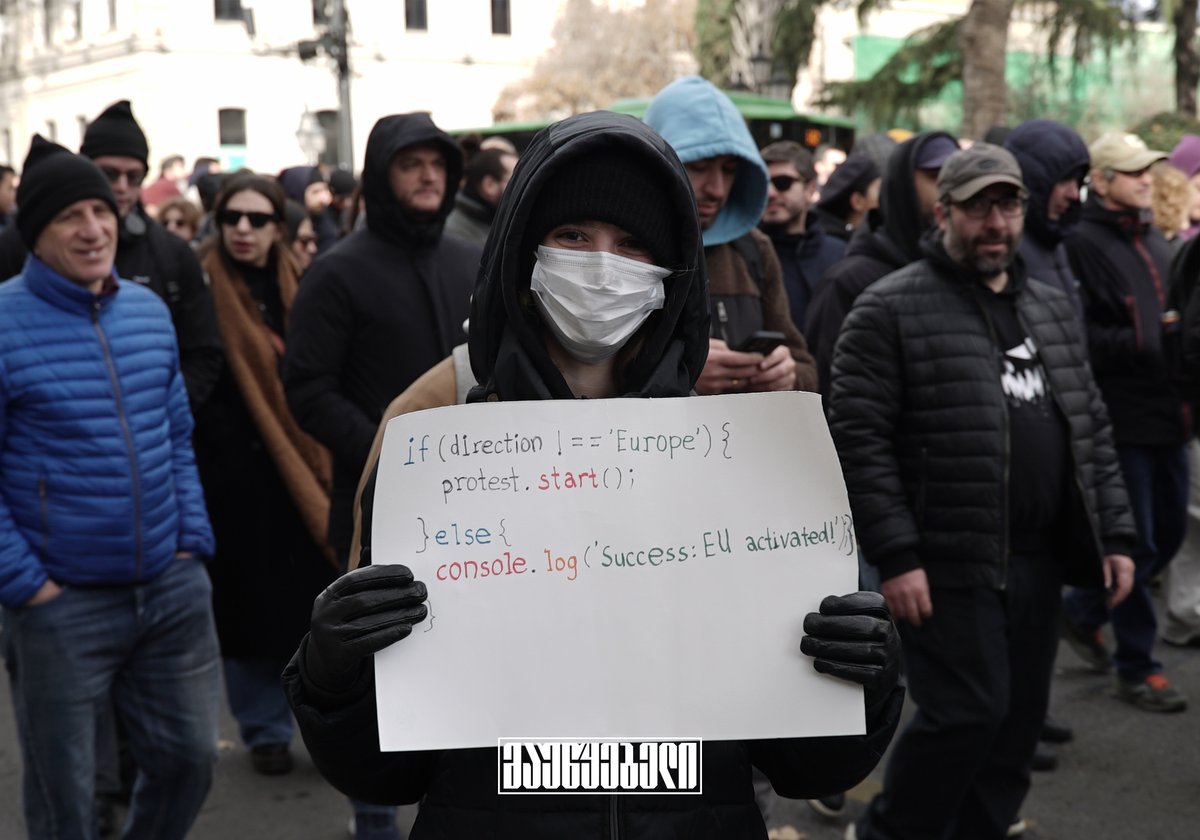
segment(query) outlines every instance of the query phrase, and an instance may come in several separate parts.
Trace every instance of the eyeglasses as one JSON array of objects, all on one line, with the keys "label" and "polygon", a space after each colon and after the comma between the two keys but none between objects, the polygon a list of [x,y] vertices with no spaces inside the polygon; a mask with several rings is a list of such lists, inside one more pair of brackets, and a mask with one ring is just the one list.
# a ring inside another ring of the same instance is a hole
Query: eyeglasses
[{"label": "eyeglasses", "polygon": [[238,226],[243,217],[247,219],[252,228],[261,229],[270,223],[278,221],[278,217],[274,214],[261,212],[246,212],[226,209],[220,212],[217,217],[218,222],[225,226],[234,227]]},{"label": "eyeglasses", "polygon": [[145,169],[132,169],[128,170],[107,166],[99,166],[102,172],[110,183],[114,185],[118,183],[123,176],[130,187],[137,187],[141,186],[147,174]]},{"label": "eyeglasses", "polygon": [[1024,214],[1026,205],[1026,199],[1019,195],[1011,195],[998,198],[992,198],[978,195],[964,201],[954,203],[968,218],[979,221],[988,218],[991,214],[993,207],[998,208],[1003,216],[1010,218],[1015,218]]},{"label": "eyeglasses", "polygon": [[787,192],[797,181],[804,182],[804,179],[785,175],[774,176],[769,179],[770,184],[779,192]]}]

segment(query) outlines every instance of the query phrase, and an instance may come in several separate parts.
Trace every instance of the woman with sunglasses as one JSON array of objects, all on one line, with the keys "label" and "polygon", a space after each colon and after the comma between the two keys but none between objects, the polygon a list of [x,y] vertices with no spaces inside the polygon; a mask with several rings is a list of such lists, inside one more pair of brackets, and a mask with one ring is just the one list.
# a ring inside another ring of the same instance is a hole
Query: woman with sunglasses
[{"label": "woman with sunglasses", "polygon": [[289,772],[293,764],[289,748],[294,724],[278,676],[306,630],[313,597],[334,578],[335,569],[323,538],[328,514],[330,469],[327,452],[297,427],[288,410],[279,375],[287,317],[300,273],[290,249],[284,243],[285,198],[276,181],[248,172],[239,172],[227,181],[213,208],[218,231],[201,246],[202,264],[209,278],[225,354],[225,363],[213,395],[198,412],[194,444],[218,548],[209,566],[230,707],[257,772],[269,775]]}]

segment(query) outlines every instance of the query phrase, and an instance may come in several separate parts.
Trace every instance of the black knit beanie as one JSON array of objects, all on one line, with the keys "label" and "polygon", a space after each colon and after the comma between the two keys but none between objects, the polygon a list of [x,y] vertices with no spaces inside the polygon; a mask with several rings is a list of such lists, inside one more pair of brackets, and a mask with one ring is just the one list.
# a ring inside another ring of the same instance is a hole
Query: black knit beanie
[{"label": "black knit beanie", "polygon": [[121,100],[109,106],[93,121],[87,126],[79,154],[92,159],[105,155],[126,156],[135,158],[148,168],[148,145],[145,135],[134,117],[128,100]]},{"label": "black knit beanie", "polygon": [[80,200],[95,198],[107,203],[116,216],[118,209],[109,181],[90,159],[72,153],[62,146],[35,135],[24,163],[17,193],[18,209],[16,222],[18,230],[27,249],[32,251],[42,231],[63,209]]},{"label": "black knit beanie", "polygon": [[614,224],[630,232],[648,247],[657,266],[671,267],[679,263],[678,212],[672,203],[661,175],[635,156],[614,151],[600,151],[567,161],[551,177],[536,196],[523,241],[526,252],[534,250],[549,231],[560,224],[593,220]]}]

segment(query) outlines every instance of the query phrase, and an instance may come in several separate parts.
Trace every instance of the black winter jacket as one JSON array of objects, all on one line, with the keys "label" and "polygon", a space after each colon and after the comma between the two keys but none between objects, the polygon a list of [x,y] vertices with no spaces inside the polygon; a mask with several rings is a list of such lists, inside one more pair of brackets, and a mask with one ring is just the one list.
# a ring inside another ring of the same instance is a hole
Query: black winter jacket
[{"label": "black winter jacket", "polygon": [[1078,281],[1071,268],[1063,239],[1079,221],[1082,207],[1077,201],[1056,221],[1047,217],[1049,198],[1057,183],[1074,178],[1081,186],[1088,171],[1090,159],[1087,147],[1074,129],[1050,119],[1032,119],[1012,129],[1004,145],[1016,158],[1021,167],[1023,180],[1029,196],[1023,236],[1020,243],[1020,250],[1030,277],[1058,288],[1067,294],[1079,318],[1083,320],[1083,310]]},{"label": "black winter jacket", "polygon": [[1160,446],[1183,445],[1190,433],[1190,418],[1171,381],[1163,338],[1162,316],[1165,306],[1172,253],[1170,247],[1158,229],[1134,213],[1110,211],[1093,194],[1084,205],[1083,219],[1066,242],[1071,264],[1081,284],[1091,365],[1112,419],[1117,444]]},{"label": "black winter jacket", "polygon": [[466,339],[464,327],[480,252],[478,246],[442,234],[442,226],[454,202],[454,189],[448,188],[435,219],[419,222],[407,218],[391,192],[387,171],[391,160],[403,147],[429,142],[438,144],[445,153],[448,185],[457,184],[462,170],[461,154],[451,138],[439,130],[425,114],[388,116],[375,125],[368,142],[363,180],[368,228],[350,233],[311,265],[296,297],[289,322],[283,378],[289,406],[299,425],[333,453],[333,472],[329,541],[342,556],[348,551],[352,532],[354,494],[380,419],[390,401]]},{"label": "black winter jacket", "polygon": [[[148,217],[139,204],[121,221],[115,267],[120,277],[148,287],[168,304],[179,347],[181,372],[193,411],[203,404],[215,387],[223,368],[223,356],[213,302],[198,260],[188,244]],[[14,224],[0,233],[0,281],[7,280],[21,271],[27,252]]]},{"label": "black winter jacket", "polygon": [[802,329],[817,364],[820,392],[827,397],[830,391],[831,365],[834,349],[842,323],[858,295],[878,279],[920,258],[920,240],[925,231],[915,191],[913,177],[920,150],[932,137],[954,138],[943,132],[929,132],[910,138],[892,151],[881,187],[881,206],[854,232],[843,258],[826,272],[808,308]]},{"label": "black winter jacket", "polygon": [[[642,795],[498,796],[496,749],[380,753],[372,668],[364,668],[358,685],[344,695],[330,698],[305,678],[303,645],[284,673],[284,684],[308,749],[325,778],[347,795],[375,803],[421,803],[412,839],[436,838],[686,838],[690,840],[765,837],[765,824],[754,798],[751,772],[754,766],[764,772],[781,795],[803,799],[850,788],[869,773],[885,750],[898,719],[903,693],[900,687],[867,712],[867,735],[831,738],[707,742],[703,749],[703,794],[698,796]],[[659,136],[635,118],[598,112],[556,123],[538,135],[522,157],[501,202],[472,305],[470,343],[472,367],[480,384],[471,392],[470,401],[573,398],[570,390],[550,359],[529,291],[531,255],[519,246],[530,206],[560,161],[592,149],[617,147],[630,156],[639,155],[667,180],[675,208],[686,208],[679,219],[684,264],[665,281],[666,301],[641,330],[633,354],[622,359],[624,397],[677,397],[689,394],[706,359],[709,315],[703,254],[690,183],[674,152]],[[480,685],[481,703],[497,687]]]},{"label": "black winter jacket", "polygon": [[[879,567],[884,580],[923,566],[933,586],[1002,588],[1010,551],[1007,513],[1009,453],[1008,411],[1000,380],[1002,352],[969,277],[950,273],[927,258],[886,277],[861,294],[847,318],[835,350],[833,385],[829,402],[830,426],[841,460],[860,542],[867,561]],[[1136,536],[1103,399],[1092,377],[1079,329],[1065,294],[1040,283],[1026,282],[1017,263],[1009,272],[1009,282],[1017,284],[1017,317],[1038,348],[1053,398],[1068,424],[1075,491],[1068,507],[1069,533],[1063,535],[1067,582],[1100,587],[1103,554],[1126,552]]]}]

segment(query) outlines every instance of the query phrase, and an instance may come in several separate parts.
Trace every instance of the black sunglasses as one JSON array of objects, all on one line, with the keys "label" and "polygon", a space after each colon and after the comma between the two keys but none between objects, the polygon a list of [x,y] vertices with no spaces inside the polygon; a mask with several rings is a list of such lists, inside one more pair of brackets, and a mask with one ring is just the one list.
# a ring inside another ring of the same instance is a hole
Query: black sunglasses
[{"label": "black sunglasses", "polygon": [[798,181],[804,182],[804,179],[785,175],[772,176],[769,180],[771,185],[779,192],[786,192]]},{"label": "black sunglasses", "polygon": [[270,223],[278,221],[278,217],[272,213],[256,212],[246,212],[226,209],[220,212],[217,217],[219,223],[225,226],[236,227],[243,217],[247,218],[252,228],[260,229]]},{"label": "black sunglasses", "polygon": [[145,169],[135,170],[125,170],[109,166],[99,166],[102,172],[110,183],[115,185],[123,176],[126,180],[127,184],[132,187],[138,187],[142,184],[147,173]]}]

